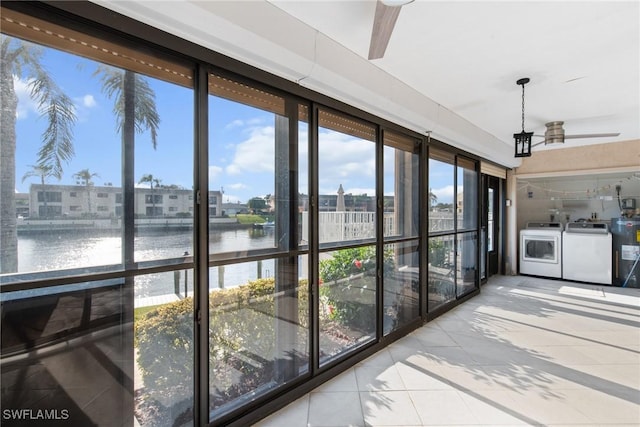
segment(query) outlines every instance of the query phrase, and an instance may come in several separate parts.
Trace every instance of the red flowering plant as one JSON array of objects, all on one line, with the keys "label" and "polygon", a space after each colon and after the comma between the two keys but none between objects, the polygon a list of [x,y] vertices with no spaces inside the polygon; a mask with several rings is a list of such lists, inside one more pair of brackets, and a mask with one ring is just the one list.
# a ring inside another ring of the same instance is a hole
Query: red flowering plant
[{"label": "red flowering plant", "polygon": [[[332,252],[330,258],[321,261],[319,266],[320,280],[323,285],[320,289],[320,297],[321,311],[329,320],[336,320],[346,326],[362,328],[371,326],[370,321],[375,309],[376,272],[377,268],[376,257],[376,250],[374,246],[364,246],[356,248],[343,249]],[[394,269],[394,264],[392,251],[385,251],[383,269]]]}]

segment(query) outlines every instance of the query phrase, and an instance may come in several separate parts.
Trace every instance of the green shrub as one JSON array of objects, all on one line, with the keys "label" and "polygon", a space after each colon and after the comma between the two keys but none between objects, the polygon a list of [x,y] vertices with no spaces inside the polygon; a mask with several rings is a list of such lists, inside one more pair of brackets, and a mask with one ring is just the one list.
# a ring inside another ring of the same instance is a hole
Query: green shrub
[{"label": "green shrub", "polygon": [[143,318],[135,326],[135,335],[138,352],[138,364],[144,380],[145,386],[157,391],[164,396],[182,393],[190,394],[193,358],[193,302],[191,297],[175,302],[163,305],[145,314]]},{"label": "green shrub", "polygon": [[[276,356],[276,332],[275,322],[264,319],[275,319],[275,280],[271,278],[254,280],[238,287],[213,291],[209,295],[209,362],[210,376],[215,387],[211,400],[216,405],[221,405],[251,391],[255,384],[265,384],[273,374],[272,362]],[[138,363],[148,396],[160,402],[165,406],[178,403],[192,393],[193,337],[193,298],[186,298],[179,301],[160,306],[144,315],[135,325],[135,334],[138,353]],[[298,305],[299,342],[308,342],[308,303],[307,280],[300,280],[296,289]],[[258,369],[239,358],[239,354],[257,355],[263,358],[265,365]],[[238,372],[242,372],[242,377],[238,379]]]},{"label": "green shrub", "polygon": [[429,262],[434,266],[443,266],[445,262],[446,256],[446,252],[445,241],[440,239],[435,238],[431,238],[429,241]]},{"label": "green shrub", "polygon": [[[321,283],[320,294],[321,315],[330,320],[336,320],[346,327],[369,331],[374,325],[376,300],[375,302],[376,279],[376,251],[374,246],[344,249],[333,252],[331,258],[320,261],[319,270]],[[386,272],[394,269],[393,250],[387,250],[384,254],[383,270]]]}]

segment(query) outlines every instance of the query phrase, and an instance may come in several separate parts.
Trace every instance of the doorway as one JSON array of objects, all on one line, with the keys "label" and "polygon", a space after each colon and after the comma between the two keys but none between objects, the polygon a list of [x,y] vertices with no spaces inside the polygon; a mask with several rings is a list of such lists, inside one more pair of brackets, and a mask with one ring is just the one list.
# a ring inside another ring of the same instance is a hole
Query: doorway
[{"label": "doorway", "polygon": [[500,179],[494,176],[482,174],[482,191],[483,195],[482,212],[481,216],[482,220],[481,228],[482,234],[481,268],[481,278],[483,282],[493,275],[499,273],[500,263],[500,232],[501,228],[500,197]]}]

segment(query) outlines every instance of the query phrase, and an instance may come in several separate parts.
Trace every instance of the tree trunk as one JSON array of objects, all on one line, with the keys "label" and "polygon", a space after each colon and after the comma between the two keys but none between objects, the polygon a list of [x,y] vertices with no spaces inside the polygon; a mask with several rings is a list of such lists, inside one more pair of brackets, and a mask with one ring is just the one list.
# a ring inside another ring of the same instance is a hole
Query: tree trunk
[{"label": "tree trunk", "polygon": [[86,184],[87,198],[87,203],[88,213],[88,217],[91,218],[91,200],[90,202],[91,194],[91,187],[89,183],[89,181],[88,180]]},{"label": "tree trunk", "polygon": [[17,227],[15,193],[15,161],[16,139],[16,113],[18,100],[14,88],[13,78],[10,65],[5,60],[0,65],[0,83],[1,87],[0,100],[0,272],[4,274],[17,272],[18,268],[17,245]]},{"label": "tree trunk", "polygon": [[123,114],[122,137],[122,159],[123,219],[123,243],[122,248],[125,267],[131,266],[134,262],[134,237],[135,221],[134,217],[135,203],[135,183],[134,176],[135,162],[134,158],[135,154],[135,74],[131,71],[125,70],[123,80],[124,109]]}]

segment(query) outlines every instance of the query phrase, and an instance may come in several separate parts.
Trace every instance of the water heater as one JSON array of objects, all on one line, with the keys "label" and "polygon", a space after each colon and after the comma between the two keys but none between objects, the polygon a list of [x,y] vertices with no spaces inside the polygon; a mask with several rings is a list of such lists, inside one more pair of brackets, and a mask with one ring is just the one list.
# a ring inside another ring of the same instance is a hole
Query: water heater
[{"label": "water heater", "polygon": [[635,288],[640,288],[640,262],[636,262],[640,256],[640,216],[635,216],[630,218],[621,217],[612,219],[610,230],[612,234],[613,256],[612,272],[613,270],[612,284],[615,286],[623,286]]}]

